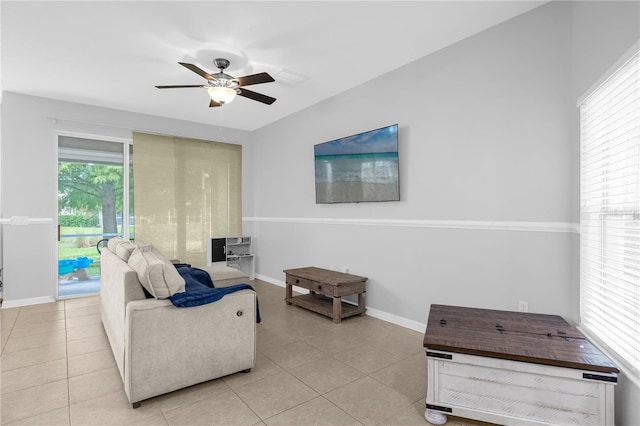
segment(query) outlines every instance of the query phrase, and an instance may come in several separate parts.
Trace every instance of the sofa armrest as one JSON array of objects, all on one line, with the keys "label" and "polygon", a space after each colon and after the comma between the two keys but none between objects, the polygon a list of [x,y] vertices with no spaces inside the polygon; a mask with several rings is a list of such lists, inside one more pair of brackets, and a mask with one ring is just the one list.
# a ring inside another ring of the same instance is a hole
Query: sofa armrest
[{"label": "sofa armrest", "polygon": [[250,369],[255,365],[256,295],[252,290],[243,290],[225,295],[220,301],[195,307],[177,308],[168,300],[149,299],[129,302],[126,309],[125,328],[125,391],[131,404],[145,399],[240,371]]}]

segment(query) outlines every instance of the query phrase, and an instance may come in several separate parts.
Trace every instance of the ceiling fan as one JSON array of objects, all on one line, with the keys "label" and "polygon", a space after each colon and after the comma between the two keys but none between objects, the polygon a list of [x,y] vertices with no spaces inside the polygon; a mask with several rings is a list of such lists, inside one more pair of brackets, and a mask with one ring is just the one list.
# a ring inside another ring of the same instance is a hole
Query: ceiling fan
[{"label": "ceiling fan", "polygon": [[230,102],[238,95],[266,104],[270,105],[277,100],[272,97],[243,88],[250,85],[272,82],[276,81],[268,73],[264,72],[236,78],[223,72],[230,64],[229,60],[222,58],[216,58],[214,61],[215,66],[219,69],[220,73],[210,74],[195,65],[187,63],[179,62],[179,64],[194,72],[207,80],[207,84],[197,85],[172,85],[154,86],[159,89],[182,88],[206,88],[211,99],[209,107],[218,107]]}]

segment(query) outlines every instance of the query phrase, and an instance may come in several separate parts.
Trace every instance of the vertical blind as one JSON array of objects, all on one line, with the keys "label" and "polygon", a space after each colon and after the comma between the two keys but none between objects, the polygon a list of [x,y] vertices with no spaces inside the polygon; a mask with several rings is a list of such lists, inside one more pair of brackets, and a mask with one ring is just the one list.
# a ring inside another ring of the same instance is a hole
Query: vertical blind
[{"label": "vertical blind", "polygon": [[580,104],[581,134],[581,182],[580,311],[582,326],[616,356],[617,360],[636,377],[640,376],[640,92],[640,52],[636,54],[614,73]]},{"label": "vertical blind", "polygon": [[212,236],[241,235],[241,173],[242,149],[240,145],[142,133],[134,133],[133,141],[134,151],[134,181],[136,242],[154,244],[166,257],[197,266],[206,266],[207,240]]}]

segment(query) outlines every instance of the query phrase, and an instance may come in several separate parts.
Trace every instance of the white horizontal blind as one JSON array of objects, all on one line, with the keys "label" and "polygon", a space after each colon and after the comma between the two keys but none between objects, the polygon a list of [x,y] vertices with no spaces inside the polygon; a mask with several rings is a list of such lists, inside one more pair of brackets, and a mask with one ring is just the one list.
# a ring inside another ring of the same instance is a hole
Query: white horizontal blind
[{"label": "white horizontal blind", "polygon": [[620,362],[636,376],[640,377],[640,131],[640,52],[636,54],[584,100],[580,106],[581,126],[581,226],[580,311],[582,325],[619,358]]}]

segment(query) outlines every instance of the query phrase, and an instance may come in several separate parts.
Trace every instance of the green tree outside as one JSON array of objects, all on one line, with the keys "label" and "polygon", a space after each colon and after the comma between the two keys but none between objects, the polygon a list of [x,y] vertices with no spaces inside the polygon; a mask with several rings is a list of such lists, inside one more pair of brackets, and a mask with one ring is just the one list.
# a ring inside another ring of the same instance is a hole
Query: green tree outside
[{"label": "green tree outside", "polygon": [[[84,163],[59,162],[58,173],[59,186],[58,195],[59,209],[65,209],[88,216],[97,211],[102,212],[104,234],[114,234],[118,232],[117,219],[117,211],[122,210],[123,200],[123,186],[122,167],[118,166]],[[124,224],[129,221],[123,218]]]}]

